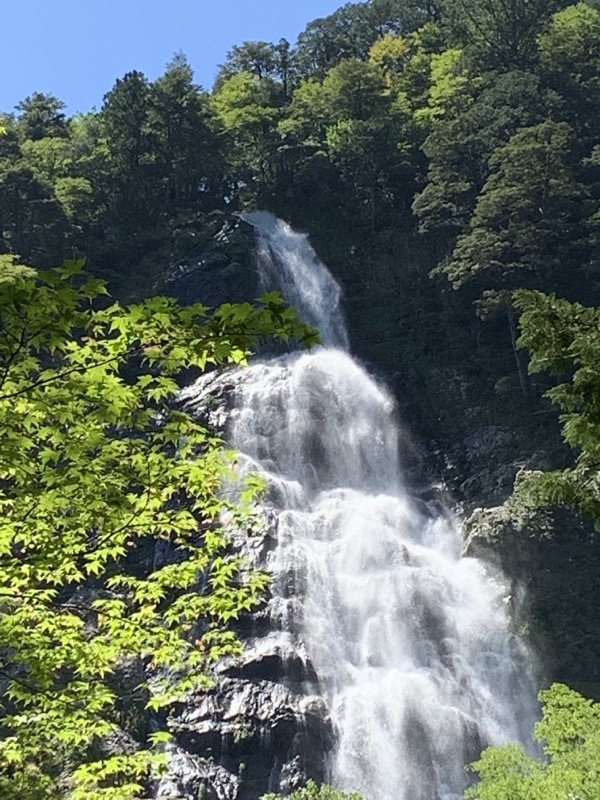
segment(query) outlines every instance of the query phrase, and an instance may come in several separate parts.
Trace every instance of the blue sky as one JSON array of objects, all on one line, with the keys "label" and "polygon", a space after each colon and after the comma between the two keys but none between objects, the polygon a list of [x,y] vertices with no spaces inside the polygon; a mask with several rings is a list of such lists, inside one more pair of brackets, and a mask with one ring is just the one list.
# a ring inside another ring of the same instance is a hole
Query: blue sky
[{"label": "blue sky", "polygon": [[168,2],[156,0],[3,0],[2,5],[2,41],[0,45],[0,110],[10,113],[18,102],[35,91],[53,93],[66,103],[70,114],[101,106],[103,96],[118,78],[134,68],[142,71],[151,79],[158,77],[175,51],[183,50],[195,71],[196,81],[206,88],[211,88],[218,64],[222,63],[229,48],[246,40],[277,41],[284,36],[293,44],[299,32],[313,19],[328,15],[346,0],[172,0]]}]

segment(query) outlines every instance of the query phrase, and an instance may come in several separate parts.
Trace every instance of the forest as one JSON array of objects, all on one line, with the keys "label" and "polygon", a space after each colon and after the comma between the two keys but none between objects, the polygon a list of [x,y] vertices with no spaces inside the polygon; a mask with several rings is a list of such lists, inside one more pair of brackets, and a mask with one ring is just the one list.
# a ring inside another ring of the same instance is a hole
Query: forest
[{"label": "forest", "polygon": [[[0,697],[0,796],[9,800],[125,800],[152,796],[152,775],[164,768],[166,710],[184,693],[209,686],[214,663],[242,652],[236,623],[260,604],[269,577],[243,563],[218,521],[224,514],[242,527],[260,526],[254,506],[264,487],[250,477],[237,504],[222,494],[233,469],[216,436],[178,408],[178,390],[192,376],[213,368],[242,364],[264,340],[299,340],[310,349],[318,339],[275,292],[251,306],[246,292],[255,243],[237,213],[264,208],[304,232],[342,287],[353,352],[392,389],[408,439],[402,458],[414,491],[429,497],[436,479],[465,520],[465,548],[499,564],[515,588],[515,627],[539,655],[543,685],[537,756],[514,745],[484,749],[465,797],[478,800],[597,799],[600,775],[600,471],[600,8],[594,0],[371,0],[346,3],[330,16],[310,22],[295,43],[248,41],[232,46],[210,90],[197,85],[187,55],[177,52],[154,82],[135,69],[108,86],[100,109],[68,117],[58,96],[36,92],[0,114]],[[286,793],[294,800],[343,800],[354,795],[311,782]],[[179,277],[191,266],[205,295],[191,296]],[[170,543],[176,555],[156,559],[157,540]],[[120,748],[113,740],[117,728],[129,737]],[[137,674],[151,661],[152,679]]]}]

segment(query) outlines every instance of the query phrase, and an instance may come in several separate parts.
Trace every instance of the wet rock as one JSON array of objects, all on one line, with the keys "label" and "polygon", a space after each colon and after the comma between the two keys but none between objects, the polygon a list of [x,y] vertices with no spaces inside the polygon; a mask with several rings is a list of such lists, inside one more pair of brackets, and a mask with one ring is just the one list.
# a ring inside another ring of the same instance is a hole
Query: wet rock
[{"label": "wet rock", "polygon": [[171,744],[168,749],[169,765],[169,770],[167,775],[161,779],[156,790],[155,797],[164,800],[236,800],[238,794],[240,779],[209,759],[203,758],[190,754]]},{"label": "wet rock", "polygon": [[467,478],[461,484],[461,493],[467,498],[484,497],[489,499],[506,497],[512,487],[518,466],[515,461],[518,456],[518,444],[513,433],[498,426],[490,425],[475,429],[463,442]]},{"label": "wet rock", "polygon": [[[168,724],[175,743],[168,770],[157,797],[169,797],[168,790],[177,798],[215,798],[219,800],[256,800],[267,792],[289,792],[312,779],[322,782],[326,779],[326,763],[335,741],[333,725],[325,702],[317,696],[317,675],[303,648],[300,635],[303,607],[302,597],[306,588],[305,565],[298,563],[292,569],[282,572],[260,606],[238,622],[237,630],[246,647],[241,658],[224,660],[216,669],[216,682],[213,689],[194,693],[172,710]],[[244,373],[231,373],[205,376],[193,389],[182,393],[182,407],[216,431],[226,431],[234,406],[235,395],[244,381]],[[230,532],[233,547],[244,554],[251,565],[268,569],[279,538],[277,517],[269,503],[268,494],[250,531],[236,529],[232,522]]]},{"label": "wet rock", "polygon": [[174,297],[181,303],[186,305],[199,302],[211,308],[216,307],[226,302],[243,302],[257,297],[259,293],[257,277],[253,257],[255,248],[254,235],[251,227],[233,214],[215,216],[214,226],[215,232],[209,241],[203,242],[198,252],[169,269],[159,289]]},{"label": "wet rock", "polygon": [[[300,679],[311,674],[310,667],[301,667],[290,651],[256,642],[247,652],[239,664],[223,665],[215,688],[207,692],[196,692],[173,712],[168,724],[176,745],[170,756],[169,770],[160,788],[177,786],[178,798],[212,797],[227,800],[253,800],[268,791],[279,791],[301,785],[309,778],[323,780],[325,773],[324,761],[334,742],[333,728],[326,705],[321,698],[306,695],[304,681],[289,681],[287,666],[289,656],[296,660],[296,676]],[[273,672],[271,681],[259,675]],[[198,794],[200,784],[204,787],[205,795]],[[169,797],[163,793],[157,797]]]}]

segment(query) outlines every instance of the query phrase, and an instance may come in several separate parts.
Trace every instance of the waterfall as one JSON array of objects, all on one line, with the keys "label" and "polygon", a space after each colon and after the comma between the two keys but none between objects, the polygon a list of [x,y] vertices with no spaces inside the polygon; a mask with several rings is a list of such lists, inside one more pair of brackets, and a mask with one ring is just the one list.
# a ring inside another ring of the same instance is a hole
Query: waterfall
[{"label": "waterfall", "polygon": [[393,397],[349,356],[338,285],[319,261],[306,238],[269,214],[258,212],[244,216],[257,230],[262,286],[279,289],[305,320],[319,328],[326,347],[256,362],[239,375],[227,436],[251,468],[263,474],[269,487],[266,502],[277,520],[277,547],[269,558],[273,579],[271,614],[282,634],[299,641],[319,681],[306,691],[318,692],[328,705],[337,733],[337,745],[330,762],[331,783],[361,793],[366,800],[453,800],[460,798],[468,781],[464,767],[486,744],[528,740],[536,711],[531,659],[523,642],[511,631],[509,590],[503,576],[477,558],[463,557],[460,525],[450,514],[432,513],[414,500],[403,484]]},{"label": "waterfall", "polygon": [[243,219],[255,227],[258,237],[259,278],[263,291],[280,290],[290,305],[296,309],[303,321],[319,330],[324,345],[347,349],[349,343],[345,324],[340,304],[341,294],[339,286],[325,267],[320,263],[305,234],[296,233],[286,223],[267,212],[258,211],[242,215]]}]

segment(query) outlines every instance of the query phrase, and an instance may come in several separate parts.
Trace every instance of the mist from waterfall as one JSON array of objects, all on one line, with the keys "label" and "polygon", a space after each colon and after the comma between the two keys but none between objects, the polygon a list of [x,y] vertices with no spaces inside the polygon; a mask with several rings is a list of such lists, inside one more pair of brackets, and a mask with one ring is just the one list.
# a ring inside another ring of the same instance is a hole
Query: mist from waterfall
[{"label": "mist from waterfall", "polygon": [[464,768],[487,744],[528,740],[537,710],[530,655],[524,643],[511,631],[509,589],[503,576],[479,559],[463,556],[459,523],[450,515],[430,512],[411,497],[403,485],[394,399],[346,352],[348,339],[341,312],[339,287],[315,255],[306,237],[271,215],[261,212],[244,216],[257,230],[262,287],[280,290],[305,321],[319,328],[326,347],[253,363],[239,378],[229,428],[229,442],[268,483],[267,504],[277,519],[278,544],[268,565],[274,576],[271,613],[282,633],[299,641],[318,677],[318,691],[329,706],[339,740],[330,764],[333,785],[360,793],[368,800],[458,800],[469,780]]}]

